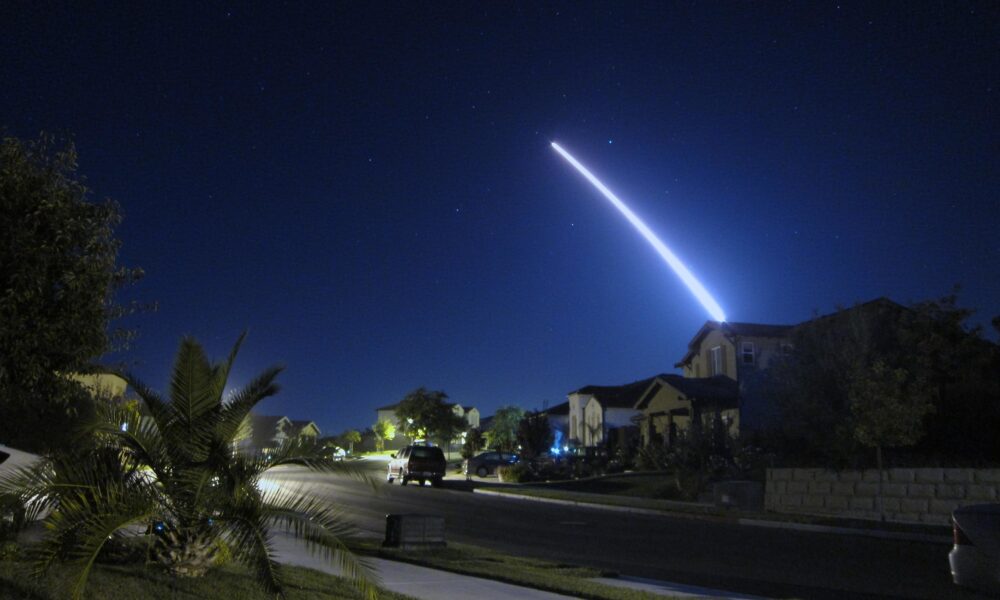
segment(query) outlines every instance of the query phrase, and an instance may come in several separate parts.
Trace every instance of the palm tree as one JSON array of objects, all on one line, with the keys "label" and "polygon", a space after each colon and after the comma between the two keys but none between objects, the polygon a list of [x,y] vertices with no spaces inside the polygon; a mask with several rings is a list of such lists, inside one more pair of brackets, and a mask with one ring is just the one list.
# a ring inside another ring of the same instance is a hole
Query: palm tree
[{"label": "palm tree", "polygon": [[128,529],[151,530],[151,557],[177,576],[202,576],[211,568],[220,547],[227,547],[233,558],[249,568],[265,591],[282,596],[282,575],[272,542],[272,527],[282,524],[311,549],[337,564],[368,597],[375,597],[374,574],[345,547],[342,539],[353,532],[332,506],[295,490],[262,491],[260,483],[267,470],[284,465],[297,465],[319,471],[341,471],[368,479],[353,467],[331,460],[321,445],[294,439],[270,454],[233,452],[233,443],[252,407],[278,391],[275,380],[282,368],[268,368],[242,389],[224,398],[228,375],[243,339],[242,335],[225,361],[211,364],[201,346],[191,338],[183,339],[173,368],[168,401],[132,377],[126,377],[143,402],[147,417],[112,405],[102,406],[96,418],[84,427],[94,451],[68,459],[50,461],[1,480],[0,491],[26,509],[28,519],[44,514],[45,534],[37,550],[36,573],[40,576],[56,561],[69,565],[73,598],[80,598],[93,562],[109,539],[125,536]]}]

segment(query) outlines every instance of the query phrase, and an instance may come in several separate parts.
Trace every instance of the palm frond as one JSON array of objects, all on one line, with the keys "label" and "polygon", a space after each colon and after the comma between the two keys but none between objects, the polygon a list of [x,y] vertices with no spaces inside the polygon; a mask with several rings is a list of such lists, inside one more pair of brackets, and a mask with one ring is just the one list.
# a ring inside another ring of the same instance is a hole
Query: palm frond
[{"label": "palm frond", "polygon": [[264,514],[272,521],[289,529],[294,537],[305,541],[308,551],[337,566],[342,574],[351,580],[363,594],[372,599],[376,597],[380,581],[376,571],[368,564],[354,555],[342,541],[346,538],[356,536],[360,531],[346,519],[344,512],[317,498],[306,495],[302,489],[264,494]]},{"label": "palm frond", "polygon": [[213,371],[214,371],[213,384],[214,385],[213,394],[221,399],[224,393],[227,381],[233,364],[241,346],[246,337],[247,332],[243,331],[238,338],[225,361],[214,366]]},{"label": "palm frond", "polygon": [[15,518],[14,529],[21,529],[30,522],[37,520],[39,516],[51,510],[56,504],[56,498],[51,492],[54,474],[50,460],[43,460],[29,467],[19,467],[10,471],[0,478],[0,513],[8,514]]},{"label": "palm frond", "polygon": [[219,405],[220,397],[214,393],[214,376],[213,369],[202,347],[193,338],[185,337],[181,342],[170,382],[170,392],[171,404],[177,416],[176,424],[186,435],[195,437],[204,435],[204,424],[203,417],[210,413]]},{"label": "palm frond", "polygon": [[134,462],[138,468],[149,468],[159,480],[167,479],[171,465],[171,458],[156,421],[146,418],[135,412],[113,404],[103,404],[98,406],[93,418],[82,425],[81,432],[105,440],[126,452],[128,460]]},{"label": "palm frond", "polygon": [[74,599],[81,597],[94,561],[109,538],[117,532],[130,525],[150,522],[159,512],[159,506],[150,498],[135,494],[123,486],[110,486],[104,488],[99,495],[78,494],[62,496],[59,509],[45,522],[49,533],[38,550],[35,574],[41,576],[54,560],[61,559],[69,565],[72,573],[72,595]]},{"label": "palm frond", "polygon": [[247,500],[231,504],[216,519],[218,525],[223,532],[233,557],[252,570],[258,583],[269,593],[281,595],[283,582],[281,566],[274,558],[274,548],[271,540],[266,517],[262,511],[263,506],[259,501]]},{"label": "palm frond", "polygon": [[176,420],[174,408],[170,403],[164,401],[160,395],[146,385],[135,376],[129,373],[123,373],[122,376],[141,399],[153,421],[156,423],[160,431],[165,431],[169,428],[170,424]]},{"label": "palm frond", "polygon": [[277,394],[280,388],[275,382],[276,377],[282,372],[283,367],[274,366],[267,369],[242,388],[233,394],[229,402],[222,406],[215,425],[217,437],[228,442],[233,441],[244,420],[255,406],[264,399]]}]

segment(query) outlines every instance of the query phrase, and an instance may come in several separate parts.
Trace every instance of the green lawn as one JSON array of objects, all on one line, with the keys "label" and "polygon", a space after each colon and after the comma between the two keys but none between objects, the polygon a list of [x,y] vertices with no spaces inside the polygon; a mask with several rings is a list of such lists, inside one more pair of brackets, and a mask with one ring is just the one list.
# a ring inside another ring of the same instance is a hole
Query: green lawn
[{"label": "green lawn", "polygon": [[561,481],[527,486],[523,489],[547,489],[643,498],[674,500],[680,499],[680,495],[677,489],[672,476],[666,473],[626,474],[577,480]]},{"label": "green lawn", "polygon": [[604,576],[614,577],[614,573],[603,573],[597,569],[509,555],[480,547],[450,543],[447,548],[431,550],[401,550],[380,548],[377,542],[372,541],[356,547],[356,552],[462,574],[501,581],[507,583],[593,600],[669,600],[670,597],[597,583],[592,578]]},{"label": "green lawn", "polygon": [[[193,600],[207,598],[224,598],[228,600],[262,600],[274,598],[260,589],[246,570],[228,567],[213,570],[206,577],[194,579],[173,578],[157,568],[138,565],[99,565],[91,572],[84,597],[90,599],[115,600]],[[304,568],[283,566],[286,598],[293,600],[359,600],[364,597],[347,580]],[[30,578],[28,563],[7,560],[0,562],[0,600],[55,600],[69,597],[67,591],[59,587],[58,569],[54,569],[44,580]],[[408,600],[408,596],[382,591],[378,598],[389,600]]]},{"label": "green lawn", "polygon": [[670,485],[668,476],[663,474],[639,474],[537,484],[491,487],[493,492],[620,507],[647,509],[701,516],[743,518],[848,528],[885,530],[897,532],[936,535],[947,535],[947,527],[936,525],[882,522],[870,520],[851,519],[801,514],[743,511],[669,499],[670,493],[663,494],[661,486]]}]

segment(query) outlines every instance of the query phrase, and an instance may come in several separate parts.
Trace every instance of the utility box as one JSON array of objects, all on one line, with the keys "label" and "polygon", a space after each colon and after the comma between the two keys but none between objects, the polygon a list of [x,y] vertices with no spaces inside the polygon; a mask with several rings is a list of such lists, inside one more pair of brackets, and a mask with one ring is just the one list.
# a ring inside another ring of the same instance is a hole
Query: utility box
[{"label": "utility box", "polygon": [[713,488],[713,501],[716,506],[744,510],[763,510],[764,504],[763,484],[753,481],[725,481],[714,483]]},{"label": "utility box", "polygon": [[386,519],[386,532],[383,547],[406,549],[435,548],[441,548],[446,547],[444,517],[440,516],[416,514],[387,514]]}]

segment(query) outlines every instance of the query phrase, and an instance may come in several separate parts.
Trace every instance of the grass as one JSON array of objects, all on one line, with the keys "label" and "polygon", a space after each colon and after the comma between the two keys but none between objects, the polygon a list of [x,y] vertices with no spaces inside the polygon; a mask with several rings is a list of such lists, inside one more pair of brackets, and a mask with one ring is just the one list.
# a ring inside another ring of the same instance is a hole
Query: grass
[{"label": "grass", "polygon": [[632,589],[607,585],[592,580],[598,577],[615,575],[591,568],[510,555],[480,547],[451,543],[447,548],[435,549],[405,550],[381,548],[377,541],[364,541],[354,548],[355,552],[486,579],[592,600],[664,600],[670,597]]},{"label": "grass", "polygon": [[[117,600],[192,600],[206,598],[225,598],[229,600],[262,600],[274,598],[260,588],[246,570],[234,567],[226,567],[213,570],[204,578],[174,578],[157,568],[140,564],[124,565],[109,565],[97,564],[91,572],[84,595],[88,599]],[[57,567],[44,579],[31,578],[29,563],[4,559],[0,564],[0,600],[55,600],[69,597],[67,590],[62,586]],[[358,600],[365,598],[346,579],[325,574],[311,569],[283,566],[285,597],[291,600]],[[410,597],[382,590],[378,597],[387,600],[412,600]]]},{"label": "grass", "polygon": [[493,492],[612,506],[656,510],[672,513],[684,513],[690,515],[757,519],[771,521],[863,529],[884,530],[897,532],[939,535],[946,533],[947,527],[938,525],[883,522],[860,519],[850,519],[804,514],[764,512],[749,512],[695,503],[664,499],[659,485],[672,485],[665,474],[638,474],[613,476],[581,480],[489,488]]},{"label": "grass", "polygon": [[536,485],[528,488],[551,489],[575,492],[590,493],[641,498],[675,500],[681,499],[680,494],[675,484],[673,477],[666,473],[640,473],[599,477],[577,480],[562,481]]},{"label": "grass", "polygon": [[719,515],[730,514],[726,510],[702,504],[680,501],[678,492],[672,478],[666,473],[641,473],[596,477],[587,479],[528,484],[517,486],[490,488],[494,492],[622,507],[698,514]]}]

